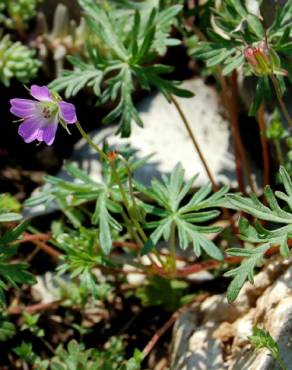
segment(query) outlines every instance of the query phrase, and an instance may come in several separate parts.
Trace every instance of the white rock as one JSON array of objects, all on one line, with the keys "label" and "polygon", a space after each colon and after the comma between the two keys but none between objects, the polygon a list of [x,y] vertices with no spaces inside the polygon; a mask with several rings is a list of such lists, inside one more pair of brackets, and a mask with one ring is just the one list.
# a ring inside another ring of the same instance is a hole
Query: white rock
[{"label": "white rock", "polygon": [[254,325],[269,331],[271,335],[278,343],[283,360],[288,369],[292,369],[292,270],[291,261],[274,262],[255,277],[255,286],[246,284],[234,304],[227,304],[225,295],[215,295],[208,298],[201,304],[197,303],[180,316],[174,326],[171,356],[171,370],[178,370],[225,370],[267,370],[276,369],[273,359],[268,355],[268,351],[262,350],[255,352],[247,339],[252,333],[252,329]]},{"label": "white rock", "polygon": [[[128,145],[135,150],[138,158],[153,154],[152,158],[142,170],[138,171],[137,176],[144,184],[148,184],[153,176],[158,176],[162,173],[171,173],[177,163],[181,162],[185,170],[185,180],[190,179],[196,172],[200,174],[197,185],[208,182],[208,178],[178,113],[173,104],[169,104],[161,93],[156,93],[144,99],[138,107],[142,119],[144,123],[144,129],[133,123],[131,138],[122,138],[114,135],[116,128],[111,127],[90,134],[91,138],[99,145],[106,139],[109,145],[118,151],[122,146]],[[234,183],[234,156],[229,150],[230,134],[227,121],[223,119],[220,104],[215,90],[205,84],[202,79],[194,79],[183,82],[182,87],[194,92],[195,96],[189,99],[183,98],[176,98],[191,125],[194,133],[213,174],[218,182],[225,183]],[[76,162],[97,181],[101,181],[100,164],[95,158],[94,152],[83,138],[76,145],[72,160]]]}]

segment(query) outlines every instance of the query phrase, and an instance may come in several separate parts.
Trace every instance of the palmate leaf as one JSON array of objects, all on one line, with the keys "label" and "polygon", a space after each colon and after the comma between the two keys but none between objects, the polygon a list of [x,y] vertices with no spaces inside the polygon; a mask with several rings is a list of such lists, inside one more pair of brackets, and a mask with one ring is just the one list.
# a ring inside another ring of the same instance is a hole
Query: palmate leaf
[{"label": "palmate leaf", "polygon": [[223,188],[218,192],[211,195],[211,186],[207,185],[198,190],[187,203],[185,199],[195,180],[196,176],[184,184],[184,170],[179,163],[169,177],[164,176],[162,181],[153,180],[150,189],[141,189],[145,195],[154,200],[160,207],[146,206],[147,211],[158,217],[157,221],[147,222],[146,227],[154,230],[149,237],[154,245],[162,238],[169,240],[172,226],[176,228],[180,247],[184,250],[191,243],[196,255],[200,256],[202,250],[213,258],[220,260],[223,258],[222,252],[218,249],[214,243],[206,238],[205,234],[221,231],[221,229],[217,227],[206,226],[201,224],[212,220],[220,214],[219,210],[214,209],[228,190],[227,186]]},{"label": "palmate leaf", "polygon": [[237,297],[243,285],[247,280],[251,283],[253,283],[253,278],[254,270],[257,264],[259,264],[262,260],[265,252],[270,248],[270,244],[265,244],[261,246],[251,250],[243,249],[239,248],[235,248],[227,250],[227,253],[231,256],[238,256],[247,258],[244,259],[240,266],[236,268],[225,273],[225,277],[234,277],[228,288],[227,293],[227,298],[229,302],[234,301]]},{"label": "palmate leaf", "polygon": [[[266,251],[273,245],[278,245],[280,248],[280,254],[285,258],[290,257],[290,251],[288,245],[288,241],[292,236],[292,182],[290,177],[284,167],[280,167],[280,179],[284,187],[285,192],[276,191],[275,194],[268,185],[265,189],[264,194],[268,205],[266,205],[259,201],[254,194],[249,199],[232,193],[227,196],[231,204],[237,209],[253,216],[257,219],[275,223],[277,226],[270,230],[265,229],[258,221],[253,227],[246,219],[242,218],[239,223],[240,236],[244,241],[261,245],[251,250],[239,249],[231,249],[227,250],[227,254],[234,256],[239,256],[246,257],[240,266],[233,270],[227,272],[225,275],[234,277],[228,289],[227,296],[230,301],[235,300],[241,288],[247,279],[252,282],[253,275],[255,266],[262,260]],[[279,204],[277,198],[283,201],[286,206],[284,210]]]},{"label": "palmate leaf", "polygon": [[117,133],[121,133],[122,138],[130,135],[132,121],[142,127],[143,123],[134,104],[132,96],[138,81],[142,88],[148,90],[153,86],[158,89],[169,99],[171,94],[187,97],[193,96],[193,94],[180,88],[179,83],[164,79],[162,75],[171,71],[165,66],[157,65],[153,62],[159,53],[164,52],[168,46],[176,45],[179,41],[169,37],[171,27],[182,8],[179,4],[162,9],[158,7],[150,7],[147,12],[143,6],[135,11],[118,12],[113,4],[109,5],[109,11],[104,7],[93,0],[80,0],[81,5],[85,12],[85,19],[91,34],[86,51],[85,62],[76,57],[69,57],[69,62],[73,65],[74,71],[65,71],[64,75],[52,82],[50,87],[58,91],[65,90],[66,97],[73,96],[86,86],[91,86],[102,104],[111,101],[115,102],[115,107],[104,119],[104,123],[118,122],[119,126]]},{"label": "palmate leaf", "polygon": [[[93,225],[97,225],[99,229],[99,241],[102,249],[105,254],[109,253],[111,249],[111,230],[114,229],[119,231],[122,227],[112,214],[121,212],[121,207],[119,204],[120,197],[116,187],[110,178],[104,178],[105,183],[98,183],[94,181],[85,173],[73,164],[67,162],[64,167],[68,173],[72,176],[75,181],[66,181],[56,177],[50,176],[45,176],[44,180],[52,186],[48,189],[44,189],[44,195],[42,191],[35,197],[30,198],[25,202],[25,206],[34,206],[42,203],[45,195],[50,201],[56,201],[59,207],[64,213],[73,225],[74,227],[78,228],[82,227],[83,215],[77,208],[84,203],[90,201],[96,202],[95,211],[90,218]],[[117,201],[110,199],[115,192],[116,194],[115,198]],[[125,176],[122,172],[121,177]]]},{"label": "palmate leaf", "polygon": [[10,286],[18,287],[18,286],[23,284],[27,284],[31,285],[35,283],[35,279],[33,275],[27,271],[29,265],[25,263],[21,263],[13,262],[11,260],[17,252],[17,245],[11,245],[12,242],[16,242],[20,237],[24,230],[27,228],[28,222],[23,222],[15,228],[7,231],[0,237],[0,305],[4,305],[6,302],[4,291]]}]

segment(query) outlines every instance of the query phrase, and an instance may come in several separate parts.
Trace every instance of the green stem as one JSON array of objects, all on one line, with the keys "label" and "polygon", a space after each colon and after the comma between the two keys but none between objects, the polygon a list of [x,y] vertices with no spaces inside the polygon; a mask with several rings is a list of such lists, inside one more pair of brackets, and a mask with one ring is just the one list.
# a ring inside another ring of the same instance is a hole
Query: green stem
[{"label": "green stem", "polygon": [[[119,157],[125,165],[126,169],[127,169],[129,185],[129,190],[131,198],[132,201],[134,206],[137,206],[136,200],[135,198],[133,185],[132,178],[132,174],[131,169],[128,162],[127,162],[123,156],[119,155]],[[144,242],[144,244],[147,242],[148,238],[140,224],[137,220],[133,219],[133,222],[135,226],[138,231]],[[158,259],[162,266],[164,266],[164,262],[161,257],[159,253],[156,249],[154,249],[154,253]]]},{"label": "green stem", "polygon": [[126,168],[128,176],[129,188],[129,190],[130,196],[134,206],[136,206],[136,200],[135,198],[133,185],[132,178],[132,172],[128,162],[125,159],[122,155],[118,155],[119,159],[123,162]]},{"label": "green stem", "polygon": [[292,127],[292,120],[282,97],[282,94],[280,88],[279,83],[276,77],[272,74],[269,76],[271,80],[274,87],[279,104],[286,119],[289,125]]},{"label": "green stem", "polygon": [[95,144],[89,136],[83,129],[79,122],[77,120],[76,124],[76,128],[77,127],[79,131],[82,136],[95,151],[99,154],[101,158],[107,161],[108,161],[108,157],[107,156],[102,149],[100,149],[98,145]]},{"label": "green stem", "polygon": [[114,179],[118,185],[119,188],[123,199],[124,204],[127,210],[129,210],[129,204],[127,196],[123,186],[121,182],[120,177],[116,169],[116,167],[114,161],[110,161],[110,165],[112,170],[113,176],[114,174]]},{"label": "green stem", "polygon": [[133,240],[135,240],[140,247],[141,249],[143,246],[143,242],[135,230],[133,229],[131,221],[123,210],[122,210],[121,214],[127,228],[129,233],[131,236]]},{"label": "green stem", "polygon": [[[89,136],[83,129],[79,122],[77,120],[76,126],[83,137],[93,149],[97,151],[101,158],[109,162],[113,172],[113,174],[118,185],[122,196],[125,207],[129,212],[129,204],[127,196],[122,184],[120,178],[113,161],[109,161],[109,159],[100,147],[94,143]],[[147,241],[147,237],[139,223],[134,219],[130,215],[130,220],[124,211],[122,211],[122,216],[124,220],[128,230],[131,236],[142,248],[144,243]],[[134,199],[131,174],[129,176],[130,190],[131,198]],[[131,222],[133,223],[142,238],[142,241],[136,231],[132,228]],[[127,169],[129,173],[129,170],[127,165]]]},{"label": "green stem", "polygon": [[176,273],[176,244],[175,235],[176,227],[175,223],[172,223],[171,227],[170,244],[170,253],[171,257],[172,271],[175,276]]},{"label": "green stem", "polygon": [[206,160],[198,143],[193,133],[190,125],[185,115],[176,99],[172,96],[171,95],[171,100],[180,116],[195,148],[199,156],[205,170],[212,185],[214,191],[218,190],[218,188],[214,178],[210,170]]}]

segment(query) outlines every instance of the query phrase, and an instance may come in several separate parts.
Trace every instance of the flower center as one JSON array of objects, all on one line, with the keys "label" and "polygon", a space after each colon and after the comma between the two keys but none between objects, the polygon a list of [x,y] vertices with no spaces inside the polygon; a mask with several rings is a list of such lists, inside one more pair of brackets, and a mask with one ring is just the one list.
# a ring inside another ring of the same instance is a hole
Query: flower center
[{"label": "flower center", "polygon": [[50,108],[46,106],[45,106],[42,111],[42,113],[43,117],[47,119],[51,118],[52,114],[52,112]]}]

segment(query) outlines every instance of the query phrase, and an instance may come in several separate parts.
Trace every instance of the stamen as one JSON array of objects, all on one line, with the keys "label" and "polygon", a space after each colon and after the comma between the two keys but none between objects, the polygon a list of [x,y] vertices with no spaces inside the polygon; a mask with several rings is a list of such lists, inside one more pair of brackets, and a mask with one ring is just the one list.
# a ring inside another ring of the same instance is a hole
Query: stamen
[{"label": "stamen", "polygon": [[42,113],[44,117],[44,118],[49,119],[51,116],[51,111],[48,107],[44,107]]}]

